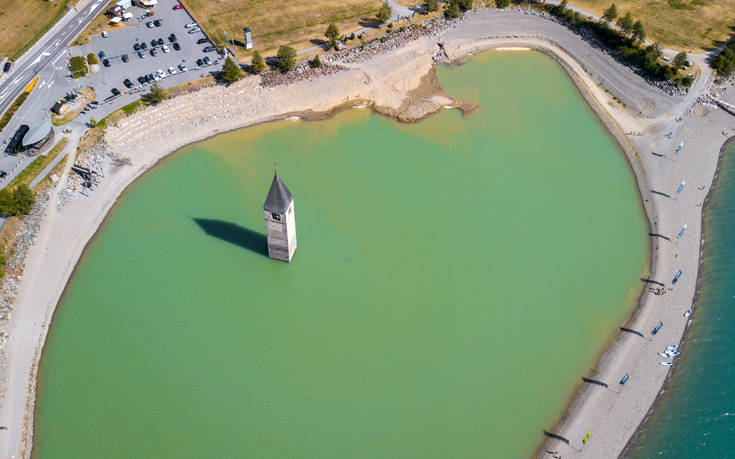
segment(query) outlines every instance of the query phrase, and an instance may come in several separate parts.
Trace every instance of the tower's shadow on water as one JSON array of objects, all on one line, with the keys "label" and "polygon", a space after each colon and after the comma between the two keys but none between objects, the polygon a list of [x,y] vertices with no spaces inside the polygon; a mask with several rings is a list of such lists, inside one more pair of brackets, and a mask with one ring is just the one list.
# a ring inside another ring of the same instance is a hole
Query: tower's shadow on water
[{"label": "tower's shadow on water", "polygon": [[234,223],[216,219],[194,218],[192,219],[209,235],[264,256],[268,257],[266,235],[257,232]]}]

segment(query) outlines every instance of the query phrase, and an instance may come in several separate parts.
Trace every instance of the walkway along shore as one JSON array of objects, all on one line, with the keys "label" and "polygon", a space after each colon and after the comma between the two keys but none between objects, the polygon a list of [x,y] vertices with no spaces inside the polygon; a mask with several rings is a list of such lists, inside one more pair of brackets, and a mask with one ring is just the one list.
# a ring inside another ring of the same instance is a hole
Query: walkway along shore
[{"label": "walkway along shore", "polygon": [[[547,428],[554,436],[538,447],[539,458],[556,451],[563,457],[615,457],[620,454],[653,403],[672,368],[659,365],[658,352],[680,340],[689,319],[683,316],[694,296],[700,255],[701,207],[714,177],[724,130],[735,123],[733,116],[715,107],[698,102],[699,96],[707,93],[711,76],[702,56],[689,57],[704,70],[687,96],[669,96],[562,26],[537,15],[514,11],[482,10],[468,15],[454,27],[416,40],[363,61],[336,62],[347,69],[329,75],[275,87],[261,87],[259,77],[249,77],[229,87],[210,87],[169,100],[125,118],[105,132],[108,155],[104,164],[105,178],[88,197],[72,197],[60,209],[56,204],[63,182],[54,190],[42,227],[26,260],[26,269],[18,291],[7,350],[7,391],[0,410],[0,424],[9,428],[0,434],[0,454],[6,457],[31,457],[38,368],[45,339],[57,303],[86,246],[126,188],[160,160],[184,146],[226,131],[287,117],[319,118],[343,108],[362,104],[405,121],[418,120],[449,105],[462,105],[436,88],[432,60],[439,51],[437,41],[443,41],[446,57],[453,60],[494,48],[528,47],[552,55],[564,68],[624,151],[635,176],[650,227],[651,243],[651,279],[643,282],[639,305],[624,327],[637,333],[618,332],[591,374],[579,375],[609,386],[582,383],[558,425]],[[648,289],[652,282],[665,285],[666,295],[653,295]],[[676,200],[663,195],[672,196],[683,179],[688,185]],[[660,320],[664,325],[654,337],[650,332]],[[683,271],[678,283],[671,285],[676,271]],[[622,386],[617,383],[627,373],[630,379]],[[676,237],[684,224],[689,225],[681,238]],[[675,149],[682,141],[685,147],[675,155]],[[633,137],[622,134],[633,131],[642,133]],[[589,441],[582,443],[589,431]]]}]

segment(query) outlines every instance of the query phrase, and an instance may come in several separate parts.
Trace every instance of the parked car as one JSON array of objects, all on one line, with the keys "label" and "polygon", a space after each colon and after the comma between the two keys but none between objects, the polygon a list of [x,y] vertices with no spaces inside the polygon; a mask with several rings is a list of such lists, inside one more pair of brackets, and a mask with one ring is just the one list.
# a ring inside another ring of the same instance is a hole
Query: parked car
[{"label": "parked car", "polygon": [[202,30],[198,27],[194,27],[196,28],[190,29],[188,33],[191,34],[196,33],[201,31]]},{"label": "parked car", "polygon": [[161,20],[154,20],[153,23],[155,27],[160,27],[161,25]]},{"label": "parked car", "polygon": [[150,21],[146,23],[146,26],[149,28],[153,28],[154,26],[153,22],[150,22]]},{"label": "parked car", "polygon": [[171,43],[173,43],[177,42],[177,38],[175,34],[173,32],[168,38]]},{"label": "parked car", "polygon": [[174,4],[173,10],[178,10],[183,8],[183,5],[181,4],[176,4],[175,6]]},{"label": "parked car", "polygon": [[163,70],[159,69],[156,72],[157,76],[162,79],[166,77],[166,73]]},{"label": "parked car", "polygon": [[138,55],[140,58],[144,58],[146,57],[146,53],[145,55],[144,51],[140,50],[139,52],[138,50]]},{"label": "parked car", "polygon": [[110,67],[111,65],[109,60],[107,59],[103,59],[102,62],[105,67]]},{"label": "parked car", "polygon": [[145,76],[139,76],[137,79],[137,80],[141,85],[146,83],[147,81]]},{"label": "parked car", "polygon": [[135,42],[137,43],[134,43],[133,48],[135,51],[139,51],[141,47],[139,43]]},{"label": "parked car", "polygon": [[147,48],[147,44],[144,42],[142,42],[140,46],[140,47],[142,50],[146,50]]},{"label": "parked car", "polygon": [[160,37],[157,41],[157,45],[161,46],[164,45],[164,40],[161,38]]},{"label": "parked car", "polygon": [[192,28],[197,27],[197,24],[194,22],[190,22],[192,23],[187,23],[185,26],[185,28]]},{"label": "parked car", "polygon": [[102,50],[100,51],[99,51],[98,55],[100,59],[105,59],[106,55],[104,51]]},{"label": "parked car", "polygon": [[168,53],[169,51],[169,49],[167,45],[163,45],[162,48],[162,49],[164,53]]},{"label": "parked car", "polygon": [[157,41],[156,39],[152,39],[150,42],[151,47],[153,47],[157,46]]},{"label": "parked car", "polygon": [[177,72],[177,70],[173,67],[172,66],[168,68],[168,72],[172,75],[176,74]]},{"label": "parked car", "polygon": [[181,72],[186,72],[188,70],[185,64],[179,64],[178,67]]},{"label": "parked car", "polygon": [[12,65],[10,61],[7,61],[4,66],[3,70],[4,72],[8,72],[10,69]]},{"label": "parked car", "polygon": [[0,170],[0,179],[3,178],[7,177],[7,172]]},{"label": "parked car", "polygon": [[128,88],[132,88],[134,85],[130,80],[126,78],[123,82],[124,85]]},{"label": "parked car", "polygon": [[173,47],[176,51],[180,51],[181,49],[180,45],[178,43],[174,43],[173,46]]},{"label": "parked car", "polygon": [[151,55],[155,57],[158,53],[156,49],[155,48],[150,51]]},{"label": "parked car", "polygon": [[112,90],[111,91],[114,96],[117,96],[121,94],[121,92],[116,88],[112,88]]},{"label": "parked car", "polygon": [[104,38],[108,38],[109,36],[108,32],[106,31],[102,31],[101,36]]},{"label": "parked car", "polygon": [[209,42],[209,40],[205,37],[204,37],[197,40],[197,44],[204,44]]},{"label": "parked car", "polygon": [[129,58],[127,54],[123,54],[121,58],[123,62],[127,63],[128,61],[129,63]]},{"label": "parked car", "polygon": [[146,82],[151,83],[155,81],[153,74],[148,74],[145,76]]},{"label": "parked car", "polygon": [[203,52],[209,52],[216,51],[216,49],[215,47],[210,45],[204,48],[203,47]]},{"label": "parked car", "polygon": [[209,57],[205,57],[204,56],[203,61],[205,65],[210,65],[211,63],[211,61]]},{"label": "parked car", "polygon": [[200,58],[196,60],[196,64],[200,67],[204,65],[204,63],[202,59]]}]

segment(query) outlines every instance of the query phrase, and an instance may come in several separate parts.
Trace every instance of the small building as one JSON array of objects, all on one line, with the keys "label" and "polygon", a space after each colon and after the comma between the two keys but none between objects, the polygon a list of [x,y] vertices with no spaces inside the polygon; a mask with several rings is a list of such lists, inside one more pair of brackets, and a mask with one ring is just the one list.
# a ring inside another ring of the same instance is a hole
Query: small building
[{"label": "small building", "polygon": [[66,113],[69,109],[69,106],[66,100],[58,100],[51,109],[52,112],[58,115],[62,115]]},{"label": "small building", "polygon": [[54,132],[52,123],[50,119],[47,118],[34,124],[22,139],[22,146],[21,150],[32,156],[43,152],[52,144],[54,137]]},{"label": "small building", "polygon": [[267,234],[268,257],[278,260],[290,262],[297,247],[297,242],[295,225],[294,200],[293,196],[277,174],[275,173],[270,189],[263,207]]},{"label": "small building", "polygon": [[109,18],[115,17],[116,16],[120,14],[124,11],[124,8],[118,5],[114,5],[114,6],[108,9],[105,13],[105,15]]},{"label": "small building", "polygon": [[251,29],[247,26],[243,28],[246,49],[252,49],[253,47],[252,36]]}]

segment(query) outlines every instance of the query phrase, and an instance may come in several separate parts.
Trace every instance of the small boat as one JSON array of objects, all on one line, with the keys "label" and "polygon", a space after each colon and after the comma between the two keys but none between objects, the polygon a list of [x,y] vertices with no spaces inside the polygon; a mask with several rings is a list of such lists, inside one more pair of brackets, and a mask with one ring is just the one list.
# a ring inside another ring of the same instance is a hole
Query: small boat
[{"label": "small boat", "polygon": [[673,362],[668,362],[662,361],[658,363],[661,365],[664,366],[673,366]]},{"label": "small boat", "polygon": [[675,154],[678,154],[682,149],[684,145],[684,144],[682,141],[677,148],[676,147]]},{"label": "small boat", "polygon": [[677,351],[666,351],[665,354],[671,358],[675,357],[681,354]]},{"label": "small boat", "polygon": [[656,335],[663,325],[663,322],[660,321],[656,326],[651,332],[651,335]]},{"label": "small boat", "polygon": [[686,223],[681,229],[677,236],[677,239],[680,239],[683,235],[687,227]]},{"label": "small boat", "polygon": [[683,189],[685,184],[685,181],[682,181],[675,193],[677,195],[679,195]]},{"label": "small boat", "polygon": [[667,353],[659,352],[658,351],[658,355],[664,358],[671,358]]},{"label": "small boat", "polygon": [[666,350],[669,351],[675,351],[679,348],[678,347],[677,345],[669,345],[671,346],[667,346]]},{"label": "small boat", "polygon": [[678,270],[672,282],[672,284],[673,284],[677,283],[682,273],[682,271],[680,270]]},{"label": "small boat", "polygon": [[627,372],[620,381],[619,383],[620,385],[624,385],[628,380],[629,379],[629,375]]},{"label": "small boat", "polygon": [[687,310],[684,314],[684,316],[685,318],[690,316],[692,312],[692,309],[691,308]]}]

